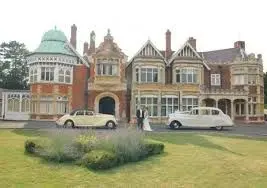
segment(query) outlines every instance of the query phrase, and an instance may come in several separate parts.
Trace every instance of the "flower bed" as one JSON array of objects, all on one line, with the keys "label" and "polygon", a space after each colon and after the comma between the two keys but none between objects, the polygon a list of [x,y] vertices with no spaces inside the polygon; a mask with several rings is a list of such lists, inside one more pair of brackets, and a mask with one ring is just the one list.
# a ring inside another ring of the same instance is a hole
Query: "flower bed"
[{"label": "flower bed", "polygon": [[25,143],[25,152],[42,158],[49,161],[59,162],[73,162],[76,164],[82,165],[88,168],[95,169],[107,169],[130,162],[136,162],[150,156],[162,153],[164,150],[164,145],[161,143],[146,140],[143,133],[135,131],[126,130],[124,131],[114,131],[99,135],[94,132],[90,131],[84,133],[72,135],[58,134],[54,134],[54,135],[44,139],[27,140]]}]

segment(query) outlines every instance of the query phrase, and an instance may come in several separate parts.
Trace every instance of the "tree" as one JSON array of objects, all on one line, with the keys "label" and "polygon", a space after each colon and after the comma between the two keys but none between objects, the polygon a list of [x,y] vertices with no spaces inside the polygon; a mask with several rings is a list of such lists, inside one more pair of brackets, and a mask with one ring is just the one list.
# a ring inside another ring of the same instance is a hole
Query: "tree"
[{"label": "tree", "polygon": [[16,41],[11,41],[7,43],[3,42],[0,46],[0,88],[13,89],[28,89],[28,69],[26,60],[26,56],[29,52],[24,44]]}]

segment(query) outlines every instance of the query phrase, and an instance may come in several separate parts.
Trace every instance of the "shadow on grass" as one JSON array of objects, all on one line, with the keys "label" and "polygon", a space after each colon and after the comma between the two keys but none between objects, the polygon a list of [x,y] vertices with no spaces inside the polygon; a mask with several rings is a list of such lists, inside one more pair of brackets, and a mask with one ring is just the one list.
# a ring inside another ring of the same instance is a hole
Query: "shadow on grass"
[{"label": "shadow on grass", "polygon": [[203,136],[191,133],[178,134],[162,133],[151,133],[147,135],[150,138],[158,141],[165,142],[173,144],[181,145],[185,145],[189,144],[193,145],[207,148],[212,149],[214,149],[227,152],[233,154],[241,156],[245,156],[244,155],[227,149],[219,145],[213,143],[204,137]]}]

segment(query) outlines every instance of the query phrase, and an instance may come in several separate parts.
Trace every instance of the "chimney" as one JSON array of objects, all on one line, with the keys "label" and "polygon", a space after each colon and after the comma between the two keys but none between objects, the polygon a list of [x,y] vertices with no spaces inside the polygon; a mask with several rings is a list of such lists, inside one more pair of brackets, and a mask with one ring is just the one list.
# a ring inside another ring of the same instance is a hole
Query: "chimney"
[{"label": "chimney", "polygon": [[75,24],[74,23],[71,27],[71,35],[70,42],[74,49],[76,49],[76,43],[77,41],[76,36],[77,28]]},{"label": "chimney", "polygon": [[191,46],[196,50],[196,39],[192,38],[194,37],[189,37],[188,41]]},{"label": "chimney", "polygon": [[88,52],[88,43],[86,42],[84,42],[83,53],[83,54],[87,54]]},{"label": "chimney", "polygon": [[172,50],[171,49],[171,33],[169,29],[168,29],[165,34],[166,36],[166,45],[165,54],[165,58],[169,58],[171,54]]},{"label": "chimney", "polygon": [[245,41],[236,41],[234,44],[234,48],[239,48],[245,50]]},{"label": "chimney", "polygon": [[90,34],[90,46],[89,51],[90,53],[95,52],[95,33],[93,30]]}]

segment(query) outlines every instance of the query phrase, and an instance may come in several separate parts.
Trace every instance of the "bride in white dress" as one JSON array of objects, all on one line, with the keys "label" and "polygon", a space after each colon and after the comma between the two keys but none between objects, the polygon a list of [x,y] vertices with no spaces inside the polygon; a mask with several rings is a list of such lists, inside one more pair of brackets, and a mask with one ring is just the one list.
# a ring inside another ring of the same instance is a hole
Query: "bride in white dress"
[{"label": "bride in white dress", "polygon": [[149,118],[147,117],[149,117],[148,113],[148,109],[146,107],[144,113],[143,129],[145,131],[152,131],[151,126],[150,128]]}]

